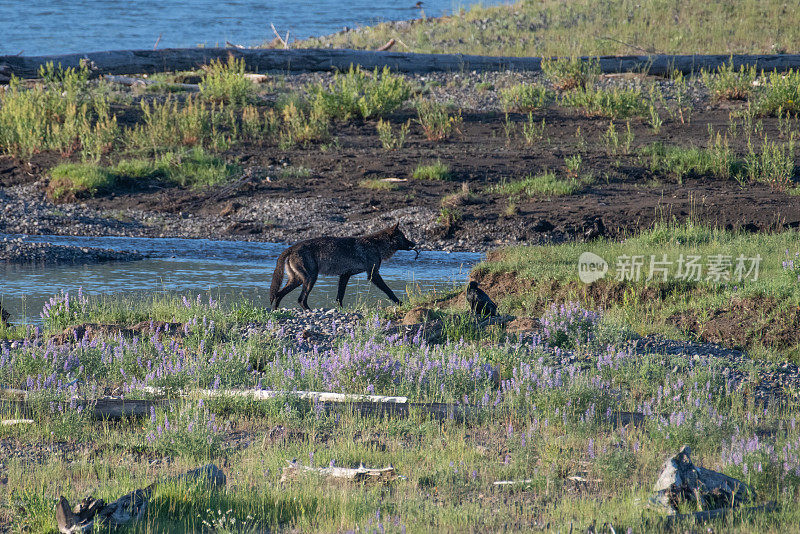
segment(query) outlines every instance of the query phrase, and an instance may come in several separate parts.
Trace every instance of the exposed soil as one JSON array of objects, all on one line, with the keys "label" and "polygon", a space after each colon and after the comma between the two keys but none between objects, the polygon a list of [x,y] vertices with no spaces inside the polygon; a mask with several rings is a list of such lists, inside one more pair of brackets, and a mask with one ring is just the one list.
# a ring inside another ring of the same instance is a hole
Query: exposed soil
[{"label": "exposed soil", "polygon": [[[509,140],[504,133],[504,116],[496,111],[464,112],[460,135],[442,142],[426,141],[418,124],[413,123],[404,149],[386,152],[380,145],[373,122],[353,122],[334,126],[335,143],[323,150],[318,146],[283,150],[271,145],[242,144],[224,154],[227,159],[238,162],[245,170],[242,178],[229,185],[202,190],[146,184],[138,189],[120,190],[76,205],[108,218],[108,234],[230,238],[287,242],[322,233],[342,234],[363,232],[400,219],[413,236],[433,247],[480,250],[514,242],[541,243],[604,235],[614,237],[652,226],[654,221],[689,218],[725,228],[762,232],[800,226],[800,198],[758,183],[741,187],[737,182],[690,176],[680,185],[673,177],[651,173],[646,159],[634,154],[637,147],[660,141],[666,144],[706,145],[709,125],[720,131],[728,125],[730,106],[717,106],[694,114],[690,123],[667,122],[657,136],[641,118],[630,121],[634,138],[632,154],[609,154],[602,139],[610,121],[582,116],[578,111],[555,107],[534,116],[546,120],[545,139],[527,146],[519,133],[526,116],[511,115],[518,132]],[[491,186],[549,170],[565,176],[565,157],[582,155],[581,175],[597,176],[596,182],[573,195],[553,198],[510,198],[488,190]],[[48,169],[62,159],[56,154],[36,154],[29,163],[6,157],[0,158],[0,194],[31,196],[31,204],[46,203],[51,213],[60,209],[44,199]],[[86,234],[88,229],[55,220],[33,225],[25,215],[0,209],[0,232]],[[416,165],[439,160],[451,167],[451,181],[419,181],[410,177]],[[435,222],[444,198],[461,191],[465,182],[472,194],[450,203],[463,214],[460,221],[446,225]],[[402,178],[395,190],[371,190],[358,185],[363,179]],[[778,139],[777,120],[764,118],[764,128],[771,139]],[[405,111],[390,117],[394,126],[414,118],[413,112]],[[23,187],[36,183],[39,195]],[[584,141],[580,146],[575,139],[578,130]]]}]

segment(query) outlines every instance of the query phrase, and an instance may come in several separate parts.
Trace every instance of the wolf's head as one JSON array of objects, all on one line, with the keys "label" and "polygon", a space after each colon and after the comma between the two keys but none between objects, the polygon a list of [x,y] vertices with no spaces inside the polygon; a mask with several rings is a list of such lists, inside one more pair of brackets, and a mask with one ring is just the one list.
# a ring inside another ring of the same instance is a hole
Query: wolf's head
[{"label": "wolf's head", "polygon": [[390,238],[392,247],[395,250],[412,250],[416,248],[417,244],[407,238],[399,228],[399,223],[397,223],[386,230]]}]

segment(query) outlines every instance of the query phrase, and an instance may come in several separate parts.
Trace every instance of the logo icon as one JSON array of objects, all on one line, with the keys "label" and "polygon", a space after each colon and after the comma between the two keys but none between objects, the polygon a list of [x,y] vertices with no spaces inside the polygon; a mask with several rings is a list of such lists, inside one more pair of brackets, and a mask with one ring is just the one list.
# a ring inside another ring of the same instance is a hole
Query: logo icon
[{"label": "logo icon", "polygon": [[584,283],[588,284],[596,281],[604,277],[609,268],[607,263],[602,257],[590,252],[584,252],[579,256],[578,267],[578,275],[580,280]]}]

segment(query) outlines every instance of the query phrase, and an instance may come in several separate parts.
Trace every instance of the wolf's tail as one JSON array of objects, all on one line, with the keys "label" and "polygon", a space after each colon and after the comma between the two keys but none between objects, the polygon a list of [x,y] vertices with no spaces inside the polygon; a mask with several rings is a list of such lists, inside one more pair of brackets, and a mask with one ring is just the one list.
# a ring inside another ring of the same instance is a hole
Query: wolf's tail
[{"label": "wolf's tail", "polygon": [[287,250],[280,254],[277,260],[276,266],[273,275],[270,290],[270,303],[274,304],[279,290],[283,280],[286,260],[289,251]]}]

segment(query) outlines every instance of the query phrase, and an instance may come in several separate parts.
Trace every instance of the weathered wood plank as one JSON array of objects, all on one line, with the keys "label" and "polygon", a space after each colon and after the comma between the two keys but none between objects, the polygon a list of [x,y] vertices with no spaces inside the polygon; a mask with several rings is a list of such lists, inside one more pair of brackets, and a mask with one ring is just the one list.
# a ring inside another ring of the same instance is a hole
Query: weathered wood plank
[{"label": "weathered wood plank", "polygon": [[[175,48],[157,50],[120,50],[45,56],[0,56],[0,65],[4,74],[25,78],[37,77],[40,66],[50,62],[67,67],[77,67],[82,60],[88,61],[96,74],[120,75],[197,69],[213,60],[226,59],[229,55],[244,60],[248,70],[255,72],[308,72],[347,69],[352,63],[368,69],[387,66],[396,71],[408,73],[455,72],[466,70],[489,71],[511,70],[516,71],[541,71],[541,57],[500,57],[454,54],[422,54],[398,52],[337,49],[281,49]],[[800,54],[746,55],[656,55],[600,56],[598,60],[603,73],[646,72],[655,75],[663,75],[675,70],[687,73],[705,68],[714,69],[731,60],[736,68],[742,65],[752,65],[765,70],[786,70],[800,67]]]}]

